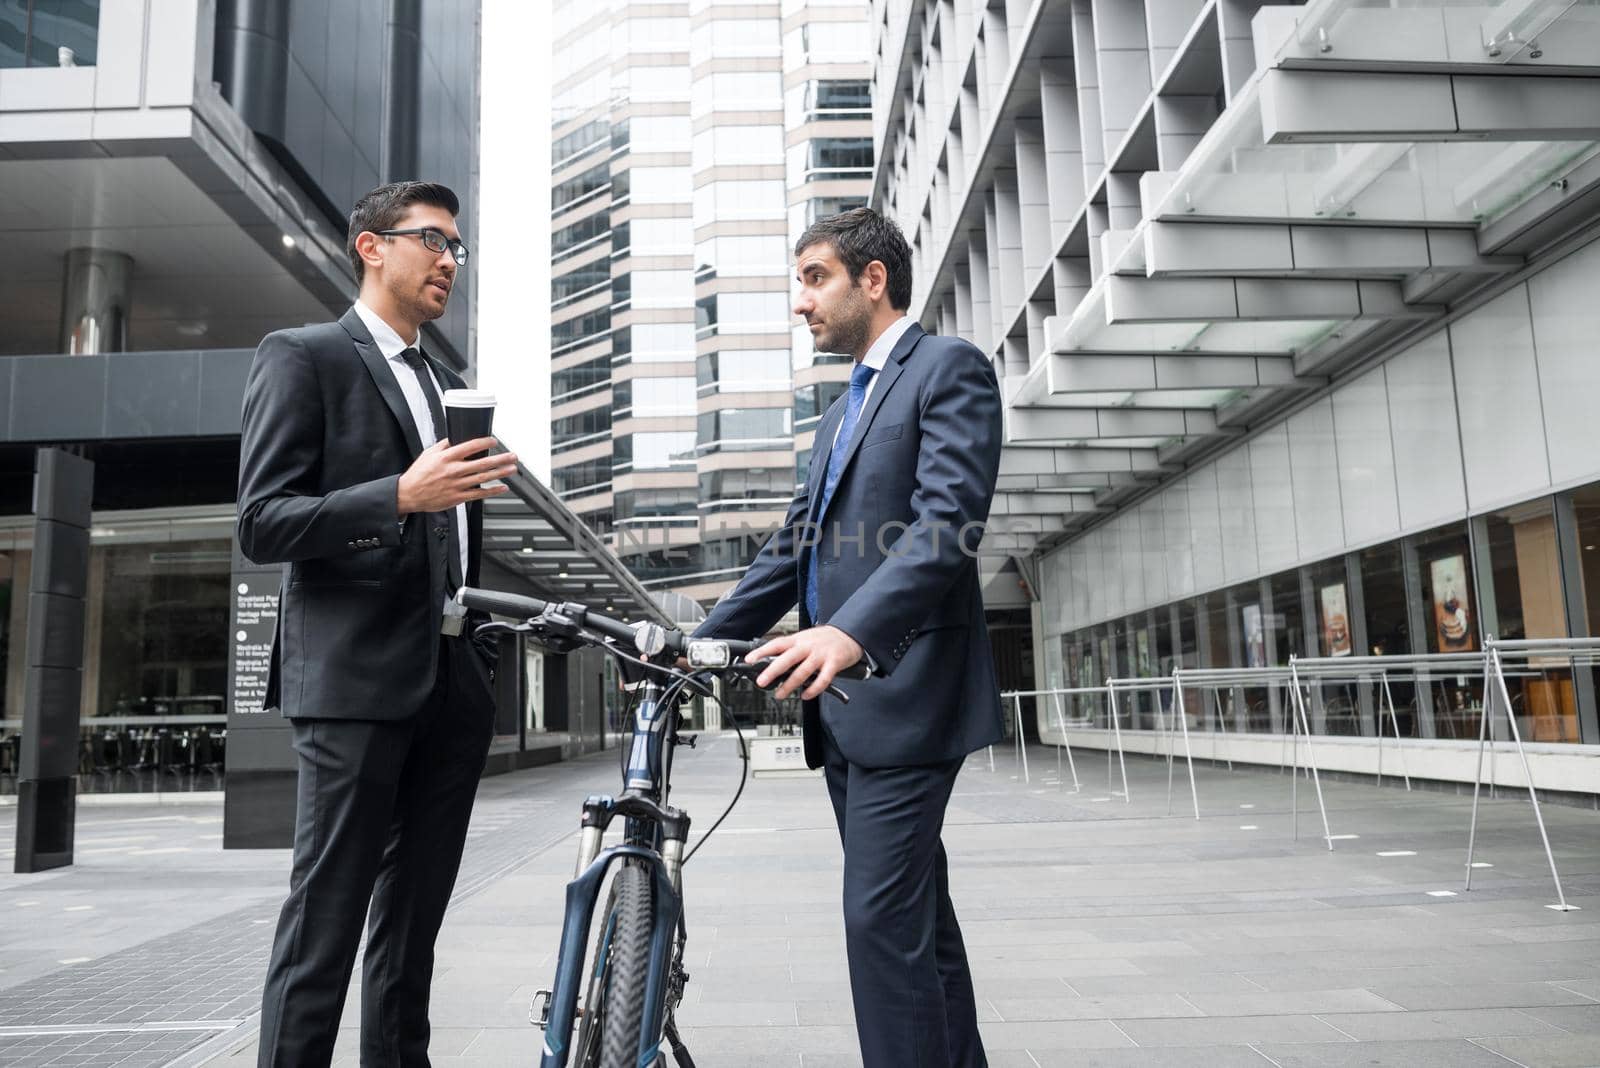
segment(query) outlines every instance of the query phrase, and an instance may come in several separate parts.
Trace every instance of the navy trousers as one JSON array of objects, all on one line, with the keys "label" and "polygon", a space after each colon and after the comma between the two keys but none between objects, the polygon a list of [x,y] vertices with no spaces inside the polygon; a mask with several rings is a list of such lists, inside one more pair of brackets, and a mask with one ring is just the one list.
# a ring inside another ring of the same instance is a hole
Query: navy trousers
[{"label": "navy trousers", "polygon": [[843,903],[849,970],[858,1037],[865,1068],[987,1068],[978,1028],[973,987],[960,928],[949,895],[946,855],[940,837],[945,809],[962,760],[915,767],[867,768],[848,763],[824,728],[824,772],[844,848]]}]

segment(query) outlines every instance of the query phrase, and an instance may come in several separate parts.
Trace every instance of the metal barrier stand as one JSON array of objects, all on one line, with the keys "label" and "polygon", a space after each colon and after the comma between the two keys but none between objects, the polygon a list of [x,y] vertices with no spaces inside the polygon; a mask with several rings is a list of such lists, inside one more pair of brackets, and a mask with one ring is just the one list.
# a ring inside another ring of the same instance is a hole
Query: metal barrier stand
[{"label": "metal barrier stand", "polygon": [[1558,911],[1578,911],[1581,907],[1567,903],[1540,805],[1506,680],[1504,660],[1509,658],[1520,661],[1526,669],[1534,669],[1534,661],[1553,658],[1564,660],[1571,671],[1580,663],[1591,666],[1600,659],[1600,638],[1562,639],[1487,640],[1483,657],[1484,697],[1480,721],[1478,757],[1474,785],[1472,818],[1467,853],[1465,889],[1470,891],[1477,829],[1484,754],[1488,745],[1496,697],[1504,709],[1520,761],[1538,829],[1550,869],[1558,900],[1547,908]]},{"label": "metal barrier stand", "polygon": [[[1200,819],[1197,788],[1182,690],[1179,680],[1179,673],[1176,669],[1171,678],[1159,678],[1107,679],[1107,689],[1114,710],[1118,691],[1155,692],[1171,689],[1174,695],[1172,705],[1182,733],[1195,819]],[[1168,782],[1168,815],[1172,815],[1173,780],[1175,757],[1175,744],[1170,727],[1166,724],[1162,715],[1158,714],[1156,720],[1167,744]]]},{"label": "metal barrier stand", "polygon": [[[1070,743],[1067,739],[1067,726],[1064,716],[1063,697],[1083,695],[1107,695],[1107,687],[1068,687],[1031,691],[1008,691],[1001,694],[1001,699],[1013,701],[1015,723],[1019,740],[1022,734],[1022,719],[1020,701],[1023,697],[1050,697],[1054,698],[1056,725],[1062,741],[1056,745],[1058,784],[1064,784],[1061,774],[1061,753],[1064,747],[1073,783],[1073,793],[1081,792],[1081,783],[1078,776]],[[1119,761],[1123,759],[1122,743],[1113,701],[1109,709],[1115,743],[1115,755]],[[1114,797],[1119,793],[1112,788],[1112,772],[1111,768],[1112,750],[1107,748],[1107,789]],[[1123,762],[1123,789],[1120,795],[1127,799],[1126,769]],[[992,745],[989,749],[990,770],[994,771]],[[1024,753],[1023,762],[1025,777],[1027,767]]]}]

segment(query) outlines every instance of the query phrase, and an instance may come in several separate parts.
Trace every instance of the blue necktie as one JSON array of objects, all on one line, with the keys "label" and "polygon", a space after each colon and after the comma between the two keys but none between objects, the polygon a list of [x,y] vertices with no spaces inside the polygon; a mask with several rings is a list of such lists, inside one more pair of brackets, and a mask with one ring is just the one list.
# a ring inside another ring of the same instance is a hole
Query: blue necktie
[{"label": "blue necktie", "polygon": [[[814,513],[814,521],[820,523],[842,474],[844,458],[865,401],[867,387],[877,369],[859,362],[853,370],[850,378],[846,408],[829,456],[820,501]],[[811,547],[805,595],[808,615],[814,625],[818,622],[818,550],[822,539],[819,531],[816,544]]]}]

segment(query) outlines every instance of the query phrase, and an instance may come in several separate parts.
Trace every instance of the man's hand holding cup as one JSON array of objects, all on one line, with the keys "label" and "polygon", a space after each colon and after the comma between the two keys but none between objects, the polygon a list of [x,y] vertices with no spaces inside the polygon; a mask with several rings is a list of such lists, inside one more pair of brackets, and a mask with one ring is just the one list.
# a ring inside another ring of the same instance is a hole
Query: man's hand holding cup
[{"label": "man's hand holding cup", "polygon": [[511,453],[488,454],[487,450],[499,443],[491,436],[483,436],[454,445],[447,440],[441,440],[424,450],[400,478],[397,497],[397,513],[402,516],[415,512],[442,512],[463,503],[501,495],[509,491],[503,483],[483,484],[516,472],[516,455]]},{"label": "man's hand holding cup", "polygon": [[423,451],[400,479],[398,493],[398,514],[445,511],[461,503],[497,496],[509,491],[503,483],[495,481],[516,472],[516,455],[508,452],[492,455],[488,451],[499,444],[491,434],[496,398],[492,392],[470,389],[445,390],[441,399],[446,419],[446,437]]}]

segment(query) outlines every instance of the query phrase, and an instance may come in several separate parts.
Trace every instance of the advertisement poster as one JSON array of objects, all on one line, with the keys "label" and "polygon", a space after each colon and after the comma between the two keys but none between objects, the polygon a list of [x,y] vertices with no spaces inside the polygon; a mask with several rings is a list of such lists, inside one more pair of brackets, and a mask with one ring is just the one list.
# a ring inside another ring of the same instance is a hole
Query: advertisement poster
[{"label": "advertisement poster", "polygon": [[1469,608],[1469,599],[1465,556],[1457,554],[1432,561],[1430,567],[1434,622],[1439,650],[1443,652],[1462,652],[1475,650],[1475,642]]},{"label": "advertisement poster", "polygon": [[1344,583],[1334,583],[1321,588],[1320,594],[1323,636],[1323,646],[1328,656],[1335,657],[1350,656],[1353,651],[1347,609],[1346,587]]},{"label": "advertisement poster", "polygon": [[1259,605],[1246,605],[1241,609],[1246,666],[1251,667],[1266,667],[1264,637],[1262,616]]}]

